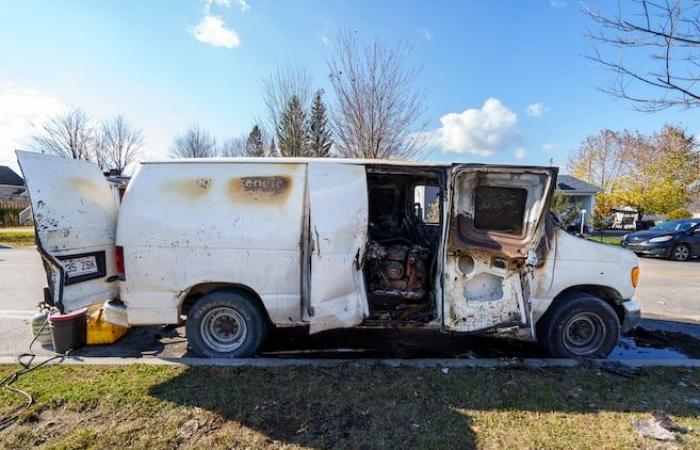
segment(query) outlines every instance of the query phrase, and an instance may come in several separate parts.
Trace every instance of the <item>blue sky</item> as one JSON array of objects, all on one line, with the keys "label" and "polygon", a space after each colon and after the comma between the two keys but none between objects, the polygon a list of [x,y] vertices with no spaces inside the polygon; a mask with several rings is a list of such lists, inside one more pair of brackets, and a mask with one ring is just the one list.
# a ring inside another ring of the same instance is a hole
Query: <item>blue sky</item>
[{"label": "blue sky", "polygon": [[[246,133],[264,111],[261,95],[262,80],[278,67],[297,64],[308,68],[318,86],[330,92],[325,61],[333,55],[332,42],[339,29],[355,30],[360,40],[380,39],[390,44],[400,39],[413,43],[411,62],[422,67],[416,86],[425,94],[427,131],[437,136],[427,154],[428,160],[493,162],[565,165],[568,153],[587,136],[603,128],[655,131],[665,123],[680,124],[697,133],[700,111],[668,111],[651,115],[633,111],[630,105],[597,91],[611,76],[581,56],[590,52],[590,43],[583,36],[588,20],[581,14],[578,2],[559,0],[465,1],[446,2],[333,0],[219,0],[208,3],[198,0],[158,1],[23,1],[0,2],[0,163],[13,163],[12,149],[24,146],[33,125],[69,104],[82,107],[98,119],[120,112],[144,129],[146,139],[145,158],[163,158],[174,135],[195,121],[221,139]],[[615,2],[591,1],[592,6],[605,9]]]}]

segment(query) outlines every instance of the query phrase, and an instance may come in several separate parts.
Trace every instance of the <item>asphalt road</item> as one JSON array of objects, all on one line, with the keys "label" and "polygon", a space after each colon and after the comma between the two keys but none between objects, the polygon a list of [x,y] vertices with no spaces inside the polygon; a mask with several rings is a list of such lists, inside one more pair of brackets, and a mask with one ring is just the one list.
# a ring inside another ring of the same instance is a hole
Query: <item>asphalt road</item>
[{"label": "asphalt road", "polygon": [[[42,290],[46,282],[39,255],[34,248],[0,249],[0,356],[14,355],[24,350],[31,339],[29,321],[42,297]],[[642,305],[644,317],[675,321],[700,323],[700,259],[685,263],[644,258],[640,260],[641,276],[637,297]],[[129,335],[116,346],[102,348],[98,354],[106,356],[135,356],[149,354],[161,354],[181,357],[186,351],[183,329],[179,328],[143,327],[129,331]],[[317,345],[316,341],[303,341],[304,337],[292,335],[280,336],[267,350],[272,354],[283,353],[297,342],[301,347]],[[437,346],[447,347],[452,346],[455,354],[459,354],[462,340],[453,341],[442,337],[439,343],[427,344],[424,355],[431,356],[429,351]],[[386,333],[378,337],[386,340],[387,353],[402,355],[401,343]],[[377,334],[367,333],[366,337],[353,335],[351,341],[356,342],[365,339],[369,342],[377,342]],[[332,333],[322,337],[319,341],[337,340],[341,345],[348,340],[341,334],[335,337]],[[664,322],[683,331],[683,324]],[[697,333],[700,327],[694,327],[692,334]],[[477,341],[477,347],[481,348],[482,343]],[[485,353],[490,356],[498,353]],[[522,349],[527,353],[531,349]]]},{"label": "asphalt road", "polygon": [[642,310],[645,317],[661,318],[695,322],[700,323],[700,257],[686,262],[680,262],[650,258],[640,258],[640,280],[636,296],[642,305]]}]

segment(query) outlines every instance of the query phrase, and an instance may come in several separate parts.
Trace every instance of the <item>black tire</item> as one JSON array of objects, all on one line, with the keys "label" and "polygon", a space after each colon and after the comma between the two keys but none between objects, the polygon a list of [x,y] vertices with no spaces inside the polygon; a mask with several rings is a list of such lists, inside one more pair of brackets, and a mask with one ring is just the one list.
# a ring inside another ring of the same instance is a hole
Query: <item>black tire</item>
[{"label": "black tire", "polygon": [[601,299],[593,295],[581,292],[574,292],[556,300],[556,302],[537,324],[537,338],[539,345],[552,356],[557,357],[575,358],[590,357],[603,358],[608,356],[618,342],[620,333],[620,322],[617,315],[611,306]]},{"label": "black tire", "polygon": [[186,333],[190,349],[198,355],[213,358],[237,358],[254,356],[267,334],[268,322],[263,312],[256,301],[246,294],[235,290],[218,290],[205,295],[195,303],[189,312],[186,322]]},{"label": "black tire", "polygon": [[685,244],[678,244],[673,247],[669,256],[670,259],[676,261],[686,261],[691,258],[691,254],[690,247]]}]

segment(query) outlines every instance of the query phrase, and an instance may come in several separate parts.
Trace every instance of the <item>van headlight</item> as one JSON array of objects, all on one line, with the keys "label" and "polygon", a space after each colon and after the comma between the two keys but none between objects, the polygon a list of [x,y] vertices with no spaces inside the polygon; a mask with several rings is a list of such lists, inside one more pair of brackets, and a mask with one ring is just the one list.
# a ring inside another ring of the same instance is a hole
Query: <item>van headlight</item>
[{"label": "van headlight", "polygon": [[650,239],[648,242],[651,243],[656,243],[665,242],[673,239],[674,237],[675,236],[668,235],[666,236],[662,236]]}]

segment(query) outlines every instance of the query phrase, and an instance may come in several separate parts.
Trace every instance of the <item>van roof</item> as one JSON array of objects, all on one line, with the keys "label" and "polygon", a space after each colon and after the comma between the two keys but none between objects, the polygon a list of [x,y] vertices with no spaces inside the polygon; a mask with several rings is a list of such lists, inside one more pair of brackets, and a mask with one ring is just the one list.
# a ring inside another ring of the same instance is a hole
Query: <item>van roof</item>
[{"label": "van roof", "polygon": [[248,163],[281,164],[306,163],[313,162],[370,165],[418,166],[441,167],[450,167],[452,163],[438,162],[410,161],[379,159],[358,159],[336,158],[319,158],[297,157],[218,157],[216,158],[187,158],[162,160],[142,161],[141,164],[163,164],[212,163]]}]

